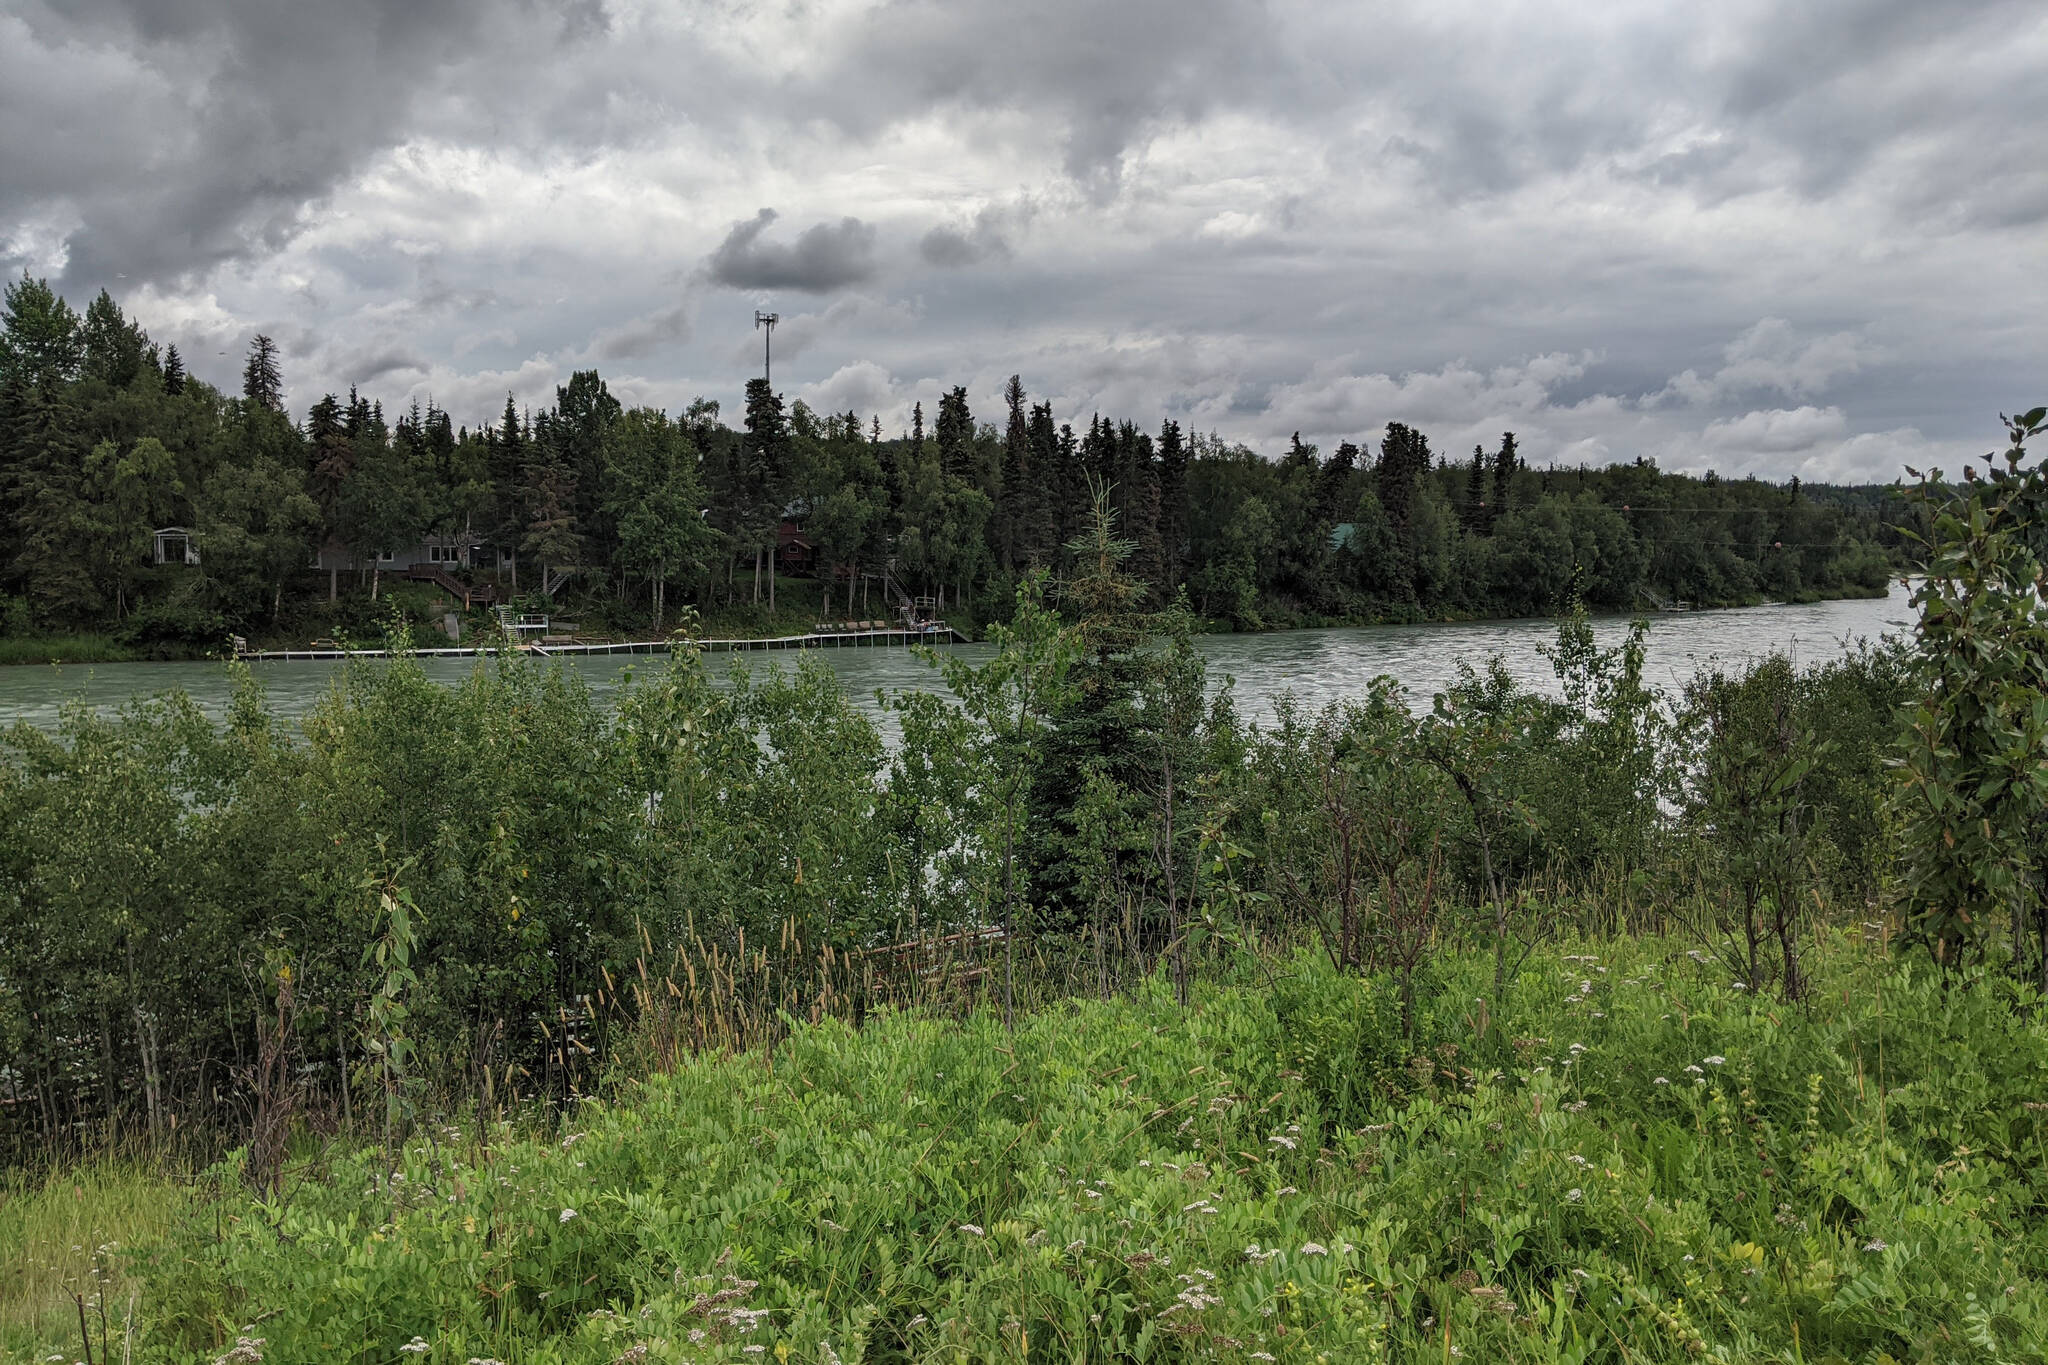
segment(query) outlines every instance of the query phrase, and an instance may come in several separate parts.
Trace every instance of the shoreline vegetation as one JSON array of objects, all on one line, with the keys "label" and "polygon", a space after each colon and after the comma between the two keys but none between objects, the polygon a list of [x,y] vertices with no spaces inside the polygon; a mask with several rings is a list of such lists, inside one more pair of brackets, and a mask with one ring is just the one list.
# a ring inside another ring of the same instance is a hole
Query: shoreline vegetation
[{"label": "shoreline vegetation", "polygon": [[380,638],[396,613],[422,639],[454,611],[473,632],[494,604],[542,614],[611,640],[663,638],[689,615],[721,635],[801,634],[820,621],[940,619],[971,638],[1008,619],[1020,585],[1039,573],[1057,586],[1073,576],[1098,496],[1110,506],[1140,607],[1161,611],[1181,600],[1198,620],[1245,632],[1307,624],[1524,618],[1554,614],[1579,601],[1600,614],[1874,592],[1912,560],[1925,517],[1893,487],[1838,487],[1664,472],[1647,458],[1598,468],[1530,464],[1511,431],[1468,453],[1434,449],[1427,434],[1396,419],[1325,450],[1298,437],[1269,453],[1146,415],[1056,413],[1013,376],[999,396],[952,387],[885,434],[879,414],[819,412],[753,379],[739,414],[699,398],[679,413],[622,404],[595,370],[576,373],[539,406],[508,396],[502,414],[469,424],[430,404],[391,410],[352,389],[288,410],[277,346],[257,336],[236,394],[189,375],[174,347],[158,347],[104,291],[80,314],[42,280],[25,275],[6,285],[0,339],[0,659],[205,657],[235,635],[259,645]]},{"label": "shoreline vegetation", "polygon": [[[207,649],[181,644],[150,651],[123,643],[109,635],[81,633],[17,638],[0,635],[0,667],[143,662],[221,662],[232,656],[226,647]],[[1294,623],[1241,628],[1222,618],[1196,622],[1198,632],[1213,634],[1277,634],[1295,630],[1369,628],[1400,625],[1465,624],[1512,618],[1465,614],[1428,617],[1400,614],[1366,619],[1325,619],[1316,617]],[[803,635],[819,623],[817,618],[783,613],[782,618],[765,624],[755,615],[698,621],[693,638],[722,639],[784,638]],[[1884,597],[1890,584],[1874,588],[1849,584],[1827,592],[1811,591],[1780,600],[1762,598],[1689,606],[1687,610],[1724,610]],[[248,640],[251,652],[310,649],[315,635],[259,636]],[[430,604],[409,628],[427,630],[426,616],[438,616]],[[481,633],[490,629],[488,620],[474,618],[465,623],[470,630]],[[617,638],[639,640],[648,638],[628,631]],[[421,634],[421,643],[438,642],[432,634]],[[465,634],[464,644],[478,637]]]}]

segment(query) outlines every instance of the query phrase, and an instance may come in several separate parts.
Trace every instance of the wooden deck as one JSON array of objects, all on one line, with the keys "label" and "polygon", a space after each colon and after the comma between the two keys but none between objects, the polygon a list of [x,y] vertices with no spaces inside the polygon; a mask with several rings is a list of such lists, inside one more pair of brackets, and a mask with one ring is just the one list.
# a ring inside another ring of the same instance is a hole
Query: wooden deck
[{"label": "wooden deck", "polygon": [[[855,631],[819,632],[783,637],[605,642],[518,642],[510,646],[516,652],[552,657],[667,654],[675,645],[717,651],[887,647],[926,644],[969,643],[968,638],[950,626],[938,622],[927,629],[888,628]],[[391,652],[383,649],[308,648],[244,652],[238,656],[248,662],[338,661],[353,658],[389,658]],[[496,640],[489,644],[414,649],[412,655],[433,658],[470,657],[498,654],[506,645]]]}]

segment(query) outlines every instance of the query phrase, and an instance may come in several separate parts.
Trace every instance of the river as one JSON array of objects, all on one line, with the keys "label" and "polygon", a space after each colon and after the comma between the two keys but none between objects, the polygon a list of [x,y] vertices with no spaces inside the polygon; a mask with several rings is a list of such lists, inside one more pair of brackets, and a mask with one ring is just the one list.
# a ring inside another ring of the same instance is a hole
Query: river
[{"label": "river", "polygon": [[[1495,653],[1525,683],[1555,693],[1554,675],[1539,648],[1555,638],[1555,624],[1543,618],[1484,622],[1308,630],[1203,637],[1200,642],[1214,685],[1231,680],[1243,715],[1268,717],[1277,698],[1291,693],[1309,705],[1360,694],[1375,675],[1391,674],[1423,704],[1450,681],[1462,661],[1478,666]],[[1908,591],[1895,583],[1888,598],[1661,614],[1650,619],[1647,680],[1673,692],[1708,662],[1740,663],[1781,649],[1803,664],[1838,656],[1857,641],[1899,631],[1911,622]],[[222,712],[231,692],[226,668],[208,663],[128,663],[118,664],[0,667],[0,725],[20,720],[53,729],[63,704],[78,697],[100,707],[180,688],[213,714]],[[934,671],[908,648],[820,649],[813,656],[832,666],[860,707],[876,715],[875,692],[935,686]],[[317,662],[255,664],[274,711],[291,717],[305,713],[328,688],[338,664]],[[628,669],[644,674],[663,665],[660,658],[613,656],[561,661],[585,675],[600,695],[616,689]],[[423,659],[428,675],[453,683],[477,665],[471,659]],[[1597,618],[1595,634],[1604,646],[1622,638],[1628,618]],[[750,665],[794,664],[796,656],[781,653],[742,655]],[[987,657],[987,645],[950,646],[969,658]],[[723,671],[723,656],[712,657],[713,668]]]}]

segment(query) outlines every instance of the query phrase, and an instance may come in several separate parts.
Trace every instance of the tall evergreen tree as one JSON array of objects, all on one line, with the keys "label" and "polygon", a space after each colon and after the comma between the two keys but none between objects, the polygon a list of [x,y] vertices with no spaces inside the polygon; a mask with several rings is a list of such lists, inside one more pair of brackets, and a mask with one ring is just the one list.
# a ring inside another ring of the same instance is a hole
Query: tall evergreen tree
[{"label": "tall evergreen tree", "polygon": [[1376,483],[1380,504],[1397,531],[1405,532],[1411,523],[1415,499],[1421,477],[1429,469],[1430,453],[1426,436],[1401,422],[1392,422],[1387,426],[1376,471]]},{"label": "tall evergreen tree", "polygon": [[171,343],[166,349],[163,372],[165,393],[172,396],[177,396],[183,393],[186,381],[186,370],[177,346]]},{"label": "tall evergreen tree", "polygon": [[974,484],[979,483],[979,471],[975,468],[974,449],[975,428],[964,386],[956,386],[942,397],[934,433],[942,468],[947,475]]},{"label": "tall evergreen tree", "polygon": [[1359,451],[1353,443],[1347,441],[1339,444],[1331,459],[1324,463],[1317,474],[1315,511],[1318,524],[1324,528],[1348,520],[1355,497],[1351,489],[1352,478],[1357,470]]},{"label": "tall evergreen tree", "polygon": [[1486,457],[1482,447],[1475,444],[1472,452],[1461,511],[1461,520],[1465,530],[1473,534],[1485,534],[1490,528],[1490,520],[1485,491]]},{"label": "tall evergreen tree", "polygon": [[74,379],[84,356],[81,323],[74,309],[50,287],[46,279],[24,275],[6,287],[4,298],[4,319],[0,319],[0,381],[17,378],[29,384],[50,385]]},{"label": "tall evergreen tree", "polygon": [[87,377],[99,380],[116,389],[126,388],[139,375],[147,362],[149,342],[141,328],[128,320],[106,290],[102,289],[87,309],[82,330],[83,372]]},{"label": "tall evergreen tree", "polygon": [[283,412],[284,406],[281,373],[279,368],[277,347],[270,336],[258,333],[252,340],[243,375],[243,397],[260,408],[275,412]]},{"label": "tall evergreen tree", "polygon": [[998,510],[998,524],[1000,560],[1004,571],[1013,573],[1022,565],[1035,559],[1029,540],[1031,517],[1027,504],[1031,501],[1032,475],[1024,390],[1019,375],[1012,374],[1006,386],[1007,423],[1003,452],[1001,503]]},{"label": "tall evergreen tree", "polygon": [[1163,422],[1157,444],[1159,456],[1159,534],[1162,556],[1162,596],[1171,601],[1175,590],[1185,581],[1189,518],[1187,475],[1188,453],[1179,424],[1171,419]]},{"label": "tall evergreen tree", "polygon": [[746,508],[755,556],[754,602],[759,602],[763,562],[768,566],[768,596],[771,612],[775,604],[774,556],[779,546],[779,532],[791,471],[790,428],[780,395],[774,392],[767,379],[751,379],[746,386],[746,437],[743,443]]},{"label": "tall evergreen tree", "polygon": [[1511,508],[1514,476],[1519,466],[1515,433],[1505,432],[1494,462],[1492,499],[1488,510],[1489,524],[1507,513]]}]

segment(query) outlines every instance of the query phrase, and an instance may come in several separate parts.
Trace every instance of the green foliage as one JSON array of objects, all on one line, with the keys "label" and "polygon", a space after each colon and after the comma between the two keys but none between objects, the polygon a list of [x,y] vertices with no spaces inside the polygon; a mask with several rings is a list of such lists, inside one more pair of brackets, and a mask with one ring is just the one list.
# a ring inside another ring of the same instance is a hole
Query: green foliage
[{"label": "green foliage", "polygon": [[2024,442],[2042,431],[2048,408],[2007,419],[2009,447],[1999,459],[1988,455],[1986,476],[1966,467],[1962,485],[1948,485],[1935,470],[1913,492],[1928,514],[1926,577],[1916,585],[1916,693],[1903,746],[1899,811],[1908,854],[1901,876],[1911,935],[1944,963],[1958,965],[1984,948],[2003,919],[2012,926],[2016,954],[2032,957],[2038,981],[2048,986],[2048,771],[2048,571],[2048,474],[2025,463]]},{"label": "green foliage", "polygon": [[1956,995],[1872,943],[1836,938],[1812,959],[1817,995],[1844,1002],[1819,1017],[1729,990],[1667,940],[1580,945],[1538,956],[1491,1016],[1468,1005],[1493,971],[1485,953],[1447,958],[1444,995],[1404,1045],[1385,984],[1341,975],[1312,957],[1276,962],[1280,985],[1201,983],[1187,1012],[1163,988],[1028,1015],[1007,1035],[992,1013],[955,1024],[909,1014],[799,1027],[770,1054],[693,1057],[527,1135],[509,1127],[423,1135],[393,1155],[340,1143],[321,1154],[323,1176],[273,1204],[231,1192],[125,1262],[142,1274],[135,1360],[203,1363],[250,1336],[270,1359],[404,1359],[552,1361],[1199,1359],[1599,1361],[2036,1359],[2048,1332],[2048,1230],[2041,1221],[2035,1076],[2048,1061],[2048,1031],[1985,993]]},{"label": "green foliage", "polygon": [[[928,440],[920,404],[910,432],[885,440],[877,417],[813,411],[755,380],[736,428],[701,398],[680,415],[623,407],[596,371],[578,371],[539,408],[510,395],[496,420],[467,427],[429,402],[392,415],[364,394],[320,395],[296,423],[277,345],[253,339],[237,399],[191,377],[102,291],[80,317],[45,281],[26,276],[8,285],[0,346],[0,592],[28,600],[45,628],[109,630],[131,610],[193,597],[222,612],[239,634],[290,641],[321,632],[344,590],[374,601],[416,560],[504,601],[530,593],[544,569],[553,610],[611,635],[660,635],[675,598],[734,633],[800,633],[821,620],[937,615],[969,633],[1009,613],[1020,577],[1038,570],[1057,583],[1082,566],[1071,542],[1091,517],[1092,486],[1107,487],[1142,608],[1161,609],[1184,590],[1199,619],[1240,628],[1551,613],[1578,595],[1598,611],[1677,601],[1703,605],[1879,592],[1904,549],[1899,510],[1864,489],[1806,489],[1663,474],[1646,461],[1598,470],[1529,470],[1506,432],[1499,451],[1453,467],[1432,459],[1426,434],[1396,421],[1375,455],[1347,440],[1329,456],[1297,441],[1280,460],[1163,422],[1155,436],[1134,422],[1096,415],[1077,433],[1012,377],[1005,431],[976,420],[964,386],[946,391]],[[193,529],[199,563],[155,566],[146,536],[164,524]],[[806,581],[801,606],[785,611],[777,562]]]}]

